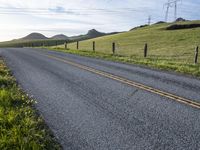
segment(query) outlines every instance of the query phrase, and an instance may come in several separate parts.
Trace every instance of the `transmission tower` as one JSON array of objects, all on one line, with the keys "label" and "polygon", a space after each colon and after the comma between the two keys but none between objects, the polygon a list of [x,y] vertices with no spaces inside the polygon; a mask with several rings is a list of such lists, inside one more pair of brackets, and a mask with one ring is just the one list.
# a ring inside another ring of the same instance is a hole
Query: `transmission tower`
[{"label": "transmission tower", "polygon": [[175,10],[174,15],[175,21],[177,18],[177,6],[178,2],[182,1],[181,0],[178,0],[174,1]]},{"label": "transmission tower", "polygon": [[174,6],[174,18],[176,21],[177,17],[177,8],[178,2],[182,1],[180,0],[168,0],[168,2],[164,4],[164,8],[166,5],[166,12],[165,19],[166,23],[168,20],[169,8]]},{"label": "transmission tower", "polygon": [[168,2],[164,4],[164,8],[166,5],[166,10],[165,19],[166,23],[168,20],[169,8],[172,7],[170,0],[168,0]]}]

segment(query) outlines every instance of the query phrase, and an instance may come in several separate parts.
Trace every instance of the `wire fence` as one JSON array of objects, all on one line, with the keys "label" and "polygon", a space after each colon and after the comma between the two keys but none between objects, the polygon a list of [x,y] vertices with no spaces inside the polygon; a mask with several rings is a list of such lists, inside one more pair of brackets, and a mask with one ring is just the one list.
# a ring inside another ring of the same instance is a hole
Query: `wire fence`
[{"label": "wire fence", "polygon": [[199,56],[198,58],[199,52],[199,48],[198,46],[194,46],[188,45],[187,46],[179,44],[167,44],[167,46],[166,47],[162,47],[157,44],[153,44],[145,42],[132,44],[133,43],[119,42],[120,41],[116,42],[109,41],[105,42],[105,40],[103,43],[95,41],[83,42],[85,41],[80,41],[78,42],[77,42],[65,44],[65,49],[81,50],[88,51],[99,52],[107,54],[113,54],[115,55],[128,57],[135,58],[143,58],[159,60],[168,61],[185,64],[194,64],[199,65]]}]

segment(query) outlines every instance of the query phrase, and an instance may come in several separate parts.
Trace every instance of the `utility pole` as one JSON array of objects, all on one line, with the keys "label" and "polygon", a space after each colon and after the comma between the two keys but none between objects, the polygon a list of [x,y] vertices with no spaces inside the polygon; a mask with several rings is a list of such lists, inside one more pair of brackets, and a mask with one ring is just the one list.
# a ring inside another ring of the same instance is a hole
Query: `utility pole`
[{"label": "utility pole", "polygon": [[148,25],[151,25],[151,16],[149,16],[148,19]]}]

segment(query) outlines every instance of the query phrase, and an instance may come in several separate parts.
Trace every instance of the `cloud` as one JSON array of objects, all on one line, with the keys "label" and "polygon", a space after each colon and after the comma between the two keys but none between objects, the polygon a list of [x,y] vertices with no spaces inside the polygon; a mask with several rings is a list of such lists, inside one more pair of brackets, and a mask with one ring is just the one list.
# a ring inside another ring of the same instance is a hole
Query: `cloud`
[{"label": "cloud", "polygon": [[[86,0],[41,0],[0,0],[0,15],[1,19],[0,30],[0,40],[6,37],[4,33],[3,37],[1,33],[11,31],[13,32],[9,32],[9,37],[12,38],[17,35],[21,36],[30,32],[35,31],[39,31],[44,32],[49,35],[59,33],[61,32],[68,35],[78,34],[79,33],[81,34],[92,28],[95,28],[104,32],[121,31],[128,30],[133,27],[139,25],[147,23],[148,17],[150,14],[152,17],[152,22],[156,22],[164,19],[165,13],[165,9],[162,5],[168,1],[166,0],[150,0],[146,1],[136,0]],[[200,18],[200,14],[198,12],[200,5],[200,1],[192,0],[182,1],[178,6],[178,16],[188,19],[196,19]],[[175,10],[171,7],[169,16],[170,22],[174,19],[173,15]]]},{"label": "cloud", "polygon": [[49,12],[50,11],[58,13],[62,13],[65,12],[65,8],[60,6],[56,6],[58,7],[51,9],[53,8],[49,8]]},{"label": "cloud", "polygon": [[69,10],[71,9],[66,10],[65,8],[61,6],[58,6],[54,8],[50,8],[48,9],[50,14],[52,11],[53,13],[67,15],[89,15],[85,13],[80,13],[80,12],[76,10],[77,11],[73,10]]}]

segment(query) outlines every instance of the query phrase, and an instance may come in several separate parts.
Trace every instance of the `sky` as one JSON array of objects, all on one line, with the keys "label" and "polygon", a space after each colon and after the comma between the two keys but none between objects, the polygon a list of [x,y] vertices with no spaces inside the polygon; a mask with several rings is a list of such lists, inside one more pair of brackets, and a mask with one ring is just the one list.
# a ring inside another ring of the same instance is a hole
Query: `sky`
[{"label": "sky", "polygon": [[[38,32],[43,34],[48,37],[58,34],[64,34],[68,36],[83,34],[86,34],[88,30],[95,29],[102,32],[106,32],[125,31],[129,30],[134,27],[140,25],[147,24],[149,16],[151,16],[151,23],[154,23],[158,21],[164,21],[165,19],[166,6],[164,5],[168,0],[117,0],[70,0],[0,0],[0,41],[5,41],[23,37],[33,32]],[[178,2],[177,17],[181,17],[190,20],[200,20],[200,14],[199,12],[200,8],[200,0],[181,0]],[[169,7],[169,14],[168,21],[174,21],[174,6]]]}]

